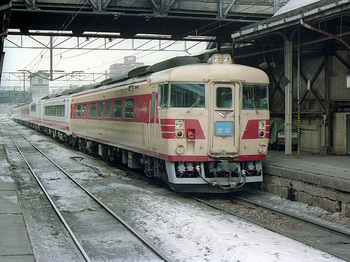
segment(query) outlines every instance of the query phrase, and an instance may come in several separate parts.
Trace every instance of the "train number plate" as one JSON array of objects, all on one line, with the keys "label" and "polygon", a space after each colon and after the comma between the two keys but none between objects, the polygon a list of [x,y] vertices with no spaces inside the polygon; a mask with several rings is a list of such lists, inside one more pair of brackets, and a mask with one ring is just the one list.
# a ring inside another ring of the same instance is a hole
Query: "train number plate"
[{"label": "train number plate", "polygon": [[233,136],[233,122],[231,121],[216,121],[215,124],[215,135],[218,136]]}]

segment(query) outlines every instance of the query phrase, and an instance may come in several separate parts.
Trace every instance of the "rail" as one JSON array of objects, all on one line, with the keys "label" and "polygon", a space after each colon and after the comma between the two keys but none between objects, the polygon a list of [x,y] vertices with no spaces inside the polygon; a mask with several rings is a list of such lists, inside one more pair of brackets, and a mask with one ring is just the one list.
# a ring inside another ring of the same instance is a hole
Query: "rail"
[{"label": "rail", "polygon": [[[87,194],[105,210],[112,216],[131,233],[157,256],[163,261],[173,261],[156,247],[148,240],[134,229],[125,221],[119,216],[109,208],[100,200],[90,192],[84,187],[75,179],[67,172],[56,163],[48,156],[30,141],[22,134],[16,130],[18,134],[32,146],[36,150],[64,174]],[[57,207],[35,172],[20,149],[13,136],[9,132],[9,135],[19,153],[24,160],[30,171],[43,192],[61,221],[65,227],[72,238],[75,244],[86,261],[91,261],[91,259],[86,252],[71,228]]]}]

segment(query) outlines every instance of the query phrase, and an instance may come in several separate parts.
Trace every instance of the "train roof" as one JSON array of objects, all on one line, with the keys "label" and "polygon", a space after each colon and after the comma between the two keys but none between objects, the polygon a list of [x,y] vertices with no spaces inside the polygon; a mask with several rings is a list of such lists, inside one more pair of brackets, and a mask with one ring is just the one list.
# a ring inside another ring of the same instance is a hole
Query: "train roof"
[{"label": "train roof", "polygon": [[[55,97],[73,95],[87,90],[94,89],[104,86],[113,84],[136,78],[152,74],[156,77],[152,77],[152,82],[160,81],[159,75],[162,73],[155,74],[169,69],[173,69],[168,77],[181,79],[185,81],[195,81],[194,76],[206,75],[206,79],[215,72],[216,75],[224,74],[220,67],[223,61],[216,63],[218,66],[213,62],[215,55],[220,56],[222,60],[224,56],[229,57],[227,64],[230,64],[232,69],[232,77],[235,79],[250,79],[253,83],[255,79],[260,79],[265,77],[268,79],[266,75],[262,70],[240,65],[233,64],[230,55],[224,54],[222,55],[218,54],[214,54],[208,61],[207,63],[201,63],[200,59],[197,57],[184,56],[172,58],[149,66],[147,65],[136,68],[124,74],[112,78],[106,79],[99,83],[88,85],[84,85],[78,88],[65,90],[59,94],[50,95],[41,99],[50,99]],[[190,65],[195,64],[202,64],[198,69],[190,70],[182,66]],[[214,65],[209,69],[208,67],[208,62],[209,63]],[[218,69],[213,71],[213,68],[218,68]],[[174,76],[178,73],[178,77]],[[237,77],[239,73],[240,77]]]},{"label": "train roof", "polygon": [[184,65],[188,65],[193,64],[200,63],[200,59],[196,57],[184,56],[182,57],[177,57],[169,59],[165,61],[160,62],[150,66],[149,65],[143,66],[133,69],[128,72],[124,74],[118,75],[118,76],[106,79],[99,83],[88,85],[84,85],[80,87],[73,89],[67,89],[62,92],[58,94],[49,95],[41,99],[50,99],[55,97],[75,94],[84,91],[97,88],[103,86],[128,80],[134,78],[148,75],[156,72],[163,71],[167,69]]}]

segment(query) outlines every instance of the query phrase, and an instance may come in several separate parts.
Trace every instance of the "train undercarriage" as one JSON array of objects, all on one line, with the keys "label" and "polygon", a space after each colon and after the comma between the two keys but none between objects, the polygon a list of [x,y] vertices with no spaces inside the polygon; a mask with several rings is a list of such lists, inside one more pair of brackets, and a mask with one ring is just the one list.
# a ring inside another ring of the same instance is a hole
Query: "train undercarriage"
[{"label": "train undercarriage", "polygon": [[172,162],[155,158],[112,146],[78,137],[74,137],[65,133],[46,127],[40,126],[36,124],[20,121],[16,121],[66,143],[78,150],[91,155],[98,156],[107,162],[126,166],[132,169],[143,170],[145,175],[154,179],[168,184],[173,190],[182,192],[213,193],[226,193],[234,191],[244,190],[247,184],[263,181],[262,162],[257,160],[251,161],[235,161],[232,159],[220,159],[210,162]]}]

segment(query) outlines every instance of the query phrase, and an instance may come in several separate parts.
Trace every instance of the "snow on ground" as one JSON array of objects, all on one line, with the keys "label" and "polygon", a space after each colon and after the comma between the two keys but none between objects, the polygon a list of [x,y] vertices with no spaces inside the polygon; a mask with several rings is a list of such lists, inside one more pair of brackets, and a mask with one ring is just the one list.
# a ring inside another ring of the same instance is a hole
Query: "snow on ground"
[{"label": "snow on ground", "polygon": [[321,0],[290,0],[289,2],[275,13],[274,16],[280,15],[291,11],[305,6],[316,2],[318,2]]},{"label": "snow on ground", "polygon": [[[101,161],[57,144],[51,139],[47,137],[36,135],[30,131],[23,129],[23,133],[30,135],[30,139],[36,143],[43,151],[55,156],[55,161],[62,162],[69,166],[69,171],[87,187],[89,191],[95,193],[117,213],[124,217],[145,236],[152,240],[170,257],[178,261],[238,261],[245,262],[256,261],[267,262],[276,261],[281,262],[288,261],[331,262],[342,261],[328,254],[301,243],[265,229],[256,225],[212,209],[191,199],[187,199],[182,196],[167,189],[141,181],[135,181],[116,168],[109,166]],[[94,170],[88,168],[71,159],[72,156],[84,156],[83,162],[99,169],[103,173],[112,174],[107,178],[99,177]],[[8,169],[7,161],[0,161],[0,170]],[[46,246],[55,246],[47,244]]]}]

